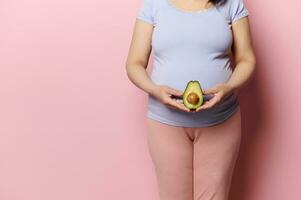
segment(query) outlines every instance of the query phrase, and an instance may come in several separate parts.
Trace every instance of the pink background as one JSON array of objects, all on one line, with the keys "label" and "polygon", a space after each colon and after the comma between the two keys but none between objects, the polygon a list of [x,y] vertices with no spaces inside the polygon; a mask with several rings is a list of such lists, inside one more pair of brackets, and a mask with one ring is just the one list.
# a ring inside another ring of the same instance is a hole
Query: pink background
[{"label": "pink background", "polygon": [[[146,94],[130,83],[126,75],[125,64],[136,14],[141,1],[53,0],[7,0],[0,3],[0,96],[0,200],[100,200],[138,199],[149,200],[158,200],[157,187],[153,167],[147,150],[145,121],[146,103]],[[242,91],[239,96],[242,109],[243,131],[243,140],[231,191],[231,200],[301,200],[301,141],[300,120],[301,108],[298,104],[301,100],[300,83],[301,64],[300,47],[301,25],[298,14],[301,4],[296,0],[288,2],[269,0],[244,0],[250,12],[250,20],[255,49],[258,61],[257,70],[253,80]]]}]

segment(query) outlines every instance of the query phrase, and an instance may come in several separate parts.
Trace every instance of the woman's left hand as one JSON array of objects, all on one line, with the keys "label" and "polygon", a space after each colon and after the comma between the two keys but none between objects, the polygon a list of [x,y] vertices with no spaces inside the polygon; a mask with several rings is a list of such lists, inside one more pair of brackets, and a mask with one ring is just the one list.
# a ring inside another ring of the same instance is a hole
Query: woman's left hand
[{"label": "woman's left hand", "polygon": [[219,83],[221,84],[216,84],[214,87],[203,90],[203,94],[209,94],[214,95],[211,99],[207,101],[201,106],[194,111],[197,112],[203,109],[207,109],[212,107],[220,103],[227,97],[232,94],[233,90],[232,86],[226,83]]}]

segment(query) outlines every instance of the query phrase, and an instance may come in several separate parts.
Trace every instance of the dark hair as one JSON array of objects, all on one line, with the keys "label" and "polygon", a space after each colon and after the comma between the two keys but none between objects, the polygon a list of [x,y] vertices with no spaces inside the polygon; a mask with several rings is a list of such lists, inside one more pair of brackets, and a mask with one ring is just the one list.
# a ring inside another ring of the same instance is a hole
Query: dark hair
[{"label": "dark hair", "polygon": [[215,4],[215,5],[220,4],[222,4],[226,2],[228,0],[211,0],[209,1]]}]

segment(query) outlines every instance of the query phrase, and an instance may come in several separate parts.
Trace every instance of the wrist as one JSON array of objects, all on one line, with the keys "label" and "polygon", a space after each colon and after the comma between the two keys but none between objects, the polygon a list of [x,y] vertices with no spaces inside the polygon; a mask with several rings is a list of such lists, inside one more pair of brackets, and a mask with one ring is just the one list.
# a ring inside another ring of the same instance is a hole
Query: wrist
[{"label": "wrist", "polygon": [[155,96],[156,92],[157,94],[158,85],[153,84],[151,88],[150,87],[148,94],[149,92],[149,95]]},{"label": "wrist", "polygon": [[236,92],[237,88],[236,86],[229,82],[227,83],[226,84],[228,88],[229,92],[229,93],[233,93]]}]

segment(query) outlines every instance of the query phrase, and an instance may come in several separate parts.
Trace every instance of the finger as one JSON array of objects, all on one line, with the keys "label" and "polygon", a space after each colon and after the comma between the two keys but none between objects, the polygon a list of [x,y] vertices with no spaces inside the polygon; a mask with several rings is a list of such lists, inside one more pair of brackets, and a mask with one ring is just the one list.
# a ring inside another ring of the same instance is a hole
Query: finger
[{"label": "finger", "polygon": [[233,93],[227,93],[224,97],[223,96],[221,100],[225,100],[229,98],[229,97],[233,95]]},{"label": "finger", "polygon": [[198,108],[197,107],[196,112],[198,112],[198,111],[206,109],[207,105],[207,102],[204,103],[206,104],[204,104]]},{"label": "finger", "polygon": [[178,99],[174,98],[176,99],[172,99],[178,103],[183,104],[183,99]]},{"label": "finger", "polygon": [[169,105],[173,106],[179,109],[187,112],[191,111],[182,104],[176,102],[176,101],[171,100],[166,103],[171,104]]},{"label": "finger", "polygon": [[207,105],[204,107],[207,109],[213,107],[218,101],[219,103],[219,99],[217,96],[216,98],[212,98],[214,99],[208,101]]},{"label": "finger", "polygon": [[223,103],[226,99],[225,97],[221,98],[220,99],[215,105],[219,105]]},{"label": "finger", "polygon": [[216,95],[214,94],[203,94],[203,97],[204,101],[208,101]]},{"label": "finger", "polygon": [[216,105],[220,105],[221,104],[227,100],[228,100],[228,97],[229,99],[232,94],[230,93],[231,94],[221,95],[222,96],[218,99],[220,100],[216,103]]},{"label": "finger", "polygon": [[168,91],[169,93],[177,96],[181,96],[183,93],[183,91],[176,89],[168,87]]},{"label": "finger", "polygon": [[208,101],[204,102],[206,103],[204,104],[195,111],[197,111],[210,108],[214,106],[215,104],[219,102],[219,98],[216,96],[214,97]]},{"label": "finger", "polygon": [[[179,110],[180,108],[174,105],[167,103],[166,106],[172,109]],[[181,108],[181,110],[182,110],[182,109]]]},{"label": "finger", "polygon": [[175,107],[168,104],[166,104],[166,106],[172,109],[178,109],[176,108]]},{"label": "finger", "polygon": [[213,86],[215,87],[205,89],[203,90],[203,94],[209,94],[216,93],[218,91],[216,86]]}]

